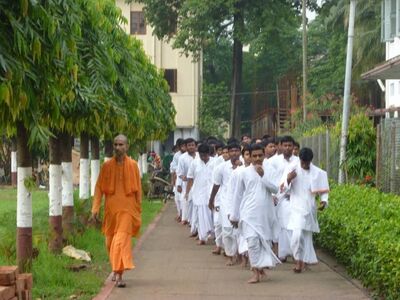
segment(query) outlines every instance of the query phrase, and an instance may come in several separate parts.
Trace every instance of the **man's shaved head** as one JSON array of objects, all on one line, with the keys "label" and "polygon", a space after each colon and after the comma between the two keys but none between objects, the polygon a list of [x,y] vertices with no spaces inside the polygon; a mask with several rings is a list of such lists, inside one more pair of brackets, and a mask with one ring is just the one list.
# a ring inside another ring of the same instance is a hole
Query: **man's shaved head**
[{"label": "man's shaved head", "polygon": [[128,144],[128,140],[126,136],[122,134],[117,135],[114,139],[114,141],[118,140],[122,141],[127,144]]}]

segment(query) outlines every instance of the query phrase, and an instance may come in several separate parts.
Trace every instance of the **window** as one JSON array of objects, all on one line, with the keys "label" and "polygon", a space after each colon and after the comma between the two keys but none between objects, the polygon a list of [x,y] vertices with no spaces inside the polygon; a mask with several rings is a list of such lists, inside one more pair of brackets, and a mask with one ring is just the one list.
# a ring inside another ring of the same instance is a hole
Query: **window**
[{"label": "window", "polygon": [[131,11],[130,26],[130,33],[133,34],[137,34],[142,35],[146,34],[146,24],[144,16],[144,13],[141,11]]},{"label": "window", "polygon": [[400,0],[382,0],[381,24],[381,29],[382,41],[386,42],[393,40],[395,36],[400,36]]},{"label": "window", "polygon": [[177,92],[177,69],[165,69],[164,72],[164,77],[168,84],[170,88],[170,92],[175,93]]}]

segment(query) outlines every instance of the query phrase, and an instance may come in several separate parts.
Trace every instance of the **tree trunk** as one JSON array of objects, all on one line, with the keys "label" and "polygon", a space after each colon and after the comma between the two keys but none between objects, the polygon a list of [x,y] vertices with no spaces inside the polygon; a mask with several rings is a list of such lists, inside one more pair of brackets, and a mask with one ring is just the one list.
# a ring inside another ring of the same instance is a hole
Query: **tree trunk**
[{"label": "tree trunk", "polygon": [[63,239],[62,235],[63,231],[62,226],[62,178],[61,155],[61,145],[59,137],[50,137],[49,142],[49,155],[50,159],[49,174],[49,215],[50,235],[49,248],[51,252],[56,253],[60,253],[62,249],[63,243]]},{"label": "tree trunk", "polygon": [[113,144],[112,140],[105,140],[104,143],[105,158],[104,161],[106,161],[112,158],[113,156]]},{"label": "tree trunk", "polygon": [[98,137],[91,136],[91,141],[91,196],[94,196],[95,188],[96,183],[99,175],[100,169],[100,159],[99,161],[100,155],[100,150],[99,141]]},{"label": "tree trunk", "polygon": [[15,137],[14,136],[11,140],[11,182],[12,186],[17,186],[17,141]]},{"label": "tree trunk", "polygon": [[89,199],[90,195],[90,187],[89,182],[90,178],[89,171],[89,138],[87,134],[82,132],[80,140],[80,174],[79,183],[80,181],[79,188],[79,196],[80,200]]},{"label": "tree trunk", "polygon": [[243,45],[238,36],[244,27],[244,21],[241,10],[241,2],[237,2],[235,5],[234,21],[233,26],[234,36],[233,53],[232,70],[231,103],[230,123],[231,131],[231,136],[239,138],[240,136],[241,115],[240,106],[240,94],[242,87],[242,75],[243,53]]},{"label": "tree trunk", "polygon": [[17,152],[18,156],[17,161],[18,165],[17,166],[18,179],[17,184],[17,262],[19,267],[22,272],[28,272],[31,270],[32,262],[32,202],[31,193],[25,184],[25,180],[32,178],[32,165],[31,154],[28,147],[28,132],[22,123],[17,123]]},{"label": "tree trunk", "polygon": [[73,233],[74,210],[73,187],[72,155],[72,139],[70,135],[64,132],[60,136],[61,150],[62,182],[62,224],[64,235],[67,237]]}]

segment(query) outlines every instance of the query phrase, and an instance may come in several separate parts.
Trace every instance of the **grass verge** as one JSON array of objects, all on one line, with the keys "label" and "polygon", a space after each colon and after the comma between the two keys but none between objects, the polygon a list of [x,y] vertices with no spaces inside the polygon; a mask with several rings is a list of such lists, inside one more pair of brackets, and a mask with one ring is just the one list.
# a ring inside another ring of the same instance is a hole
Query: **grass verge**
[{"label": "grass verge", "polygon": [[[39,255],[34,259],[32,272],[34,277],[33,299],[69,299],[73,294],[79,299],[90,299],[99,292],[107,275],[111,272],[104,244],[104,238],[100,231],[93,228],[88,228],[81,234],[76,234],[70,242],[75,247],[89,252],[92,258],[92,263],[87,264],[87,268],[79,272],[75,272],[69,269],[73,265],[78,265],[82,263],[62,255],[53,255],[47,250],[48,224],[48,200],[47,191],[37,191],[32,192],[33,218],[33,246],[38,249]],[[16,229],[16,189],[0,189],[0,265],[16,265],[16,249],[15,245]],[[162,201],[148,201],[144,199],[142,206],[142,232],[146,229],[147,225],[151,222],[163,206]]]}]

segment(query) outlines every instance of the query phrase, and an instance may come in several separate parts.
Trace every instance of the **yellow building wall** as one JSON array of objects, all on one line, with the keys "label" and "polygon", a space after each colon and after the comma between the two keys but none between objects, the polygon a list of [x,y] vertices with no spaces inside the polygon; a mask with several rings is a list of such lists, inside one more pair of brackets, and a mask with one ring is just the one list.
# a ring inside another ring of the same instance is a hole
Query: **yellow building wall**
[{"label": "yellow building wall", "polygon": [[[145,53],[149,56],[150,60],[160,69],[177,69],[177,93],[170,93],[174,105],[177,112],[175,120],[177,128],[192,128],[197,127],[198,119],[198,106],[201,90],[202,71],[201,60],[198,62],[193,62],[191,56],[187,57],[179,52],[180,50],[172,48],[170,44],[164,41],[160,41],[156,37],[152,35],[152,28],[146,23],[146,35],[135,35],[134,37],[141,40]],[[143,11],[143,5],[136,3],[126,4],[124,0],[116,0],[117,6],[120,7],[124,16],[128,20],[127,24],[122,25],[126,32],[130,34],[130,11]]]}]

